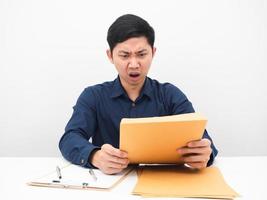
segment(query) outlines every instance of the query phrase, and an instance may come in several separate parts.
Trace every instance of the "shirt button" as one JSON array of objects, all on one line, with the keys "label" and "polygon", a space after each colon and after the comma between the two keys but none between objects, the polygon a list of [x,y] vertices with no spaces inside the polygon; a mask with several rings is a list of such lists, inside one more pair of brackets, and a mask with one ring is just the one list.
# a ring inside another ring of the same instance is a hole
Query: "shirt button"
[{"label": "shirt button", "polygon": [[81,164],[84,164],[84,159],[82,159],[81,162]]},{"label": "shirt button", "polygon": [[135,107],[135,103],[132,103],[132,107]]}]

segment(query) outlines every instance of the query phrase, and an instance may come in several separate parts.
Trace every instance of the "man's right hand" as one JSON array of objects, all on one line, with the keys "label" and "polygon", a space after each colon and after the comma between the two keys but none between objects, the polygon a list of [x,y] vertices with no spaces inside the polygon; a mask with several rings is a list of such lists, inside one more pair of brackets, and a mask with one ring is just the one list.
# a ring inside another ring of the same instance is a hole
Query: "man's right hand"
[{"label": "man's right hand", "polygon": [[101,149],[94,152],[91,158],[91,164],[100,169],[103,173],[108,174],[115,174],[120,172],[128,166],[129,162],[127,153],[116,148],[109,144],[104,144],[101,148]]}]

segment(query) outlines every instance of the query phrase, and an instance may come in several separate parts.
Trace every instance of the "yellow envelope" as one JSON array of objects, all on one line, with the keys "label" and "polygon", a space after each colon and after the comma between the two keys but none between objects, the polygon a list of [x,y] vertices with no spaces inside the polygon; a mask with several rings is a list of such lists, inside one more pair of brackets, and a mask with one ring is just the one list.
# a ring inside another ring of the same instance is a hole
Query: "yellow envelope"
[{"label": "yellow envelope", "polygon": [[210,167],[200,170],[196,170],[184,167],[174,166],[144,166],[142,170],[138,177],[138,181],[134,189],[133,194],[140,195],[146,197],[188,197],[205,198],[228,199],[232,199],[239,196],[225,181],[220,171],[217,167]]},{"label": "yellow envelope", "polygon": [[185,146],[189,142],[194,140],[198,140],[202,138],[205,128],[207,120],[201,115],[197,113],[191,113],[187,114],[157,117],[139,118],[122,118],[120,125],[120,149],[128,152],[128,157],[131,163],[163,163],[167,164],[172,163],[179,163],[179,156],[176,149]]}]

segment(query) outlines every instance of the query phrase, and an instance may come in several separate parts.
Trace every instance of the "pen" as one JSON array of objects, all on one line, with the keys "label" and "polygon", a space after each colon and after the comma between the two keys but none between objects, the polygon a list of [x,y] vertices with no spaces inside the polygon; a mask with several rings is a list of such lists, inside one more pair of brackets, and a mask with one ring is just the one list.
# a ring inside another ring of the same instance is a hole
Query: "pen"
[{"label": "pen", "polygon": [[60,168],[57,166],[56,167],[56,171],[59,179],[63,178],[62,177]]},{"label": "pen", "polygon": [[97,178],[93,170],[94,169],[89,168],[89,173],[93,178],[95,182],[97,179]]}]

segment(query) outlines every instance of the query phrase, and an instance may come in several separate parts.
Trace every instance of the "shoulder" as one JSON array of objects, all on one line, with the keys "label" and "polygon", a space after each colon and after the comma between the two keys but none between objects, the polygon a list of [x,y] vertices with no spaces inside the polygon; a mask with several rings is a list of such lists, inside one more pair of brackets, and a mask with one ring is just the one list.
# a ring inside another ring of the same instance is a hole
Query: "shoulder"
[{"label": "shoulder", "polygon": [[158,81],[154,80],[152,80],[152,84],[154,84],[158,86],[160,92],[159,93],[163,103],[166,107],[170,115],[175,114],[189,113],[194,112],[194,109],[191,102],[188,99],[184,93],[176,86],[172,84],[167,82],[165,83],[159,83]]},{"label": "shoulder", "polygon": [[78,99],[78,101],[81,101],[87,104],[91,104],[89,105],[95,104],[95,102],[96,100],[104,97],[110,95],[110,93],[112,90],[113,84],[114,86],[114,81],[107,81],[102,83],[93,85],[86,87],[80,95]]},{"label": "shoulder", "polygon": [[174,96],[172,95],[184,96],[184,94],[178,87],[171,83],[167,82],[162,82],[164,83],[157,81],[159,80],[148,78],[153,89],[156,90],[161,93],[165,96]]},{"label": "shoulder", "polygon": [[108,81],[98,84],[86,87],[84,91],[85,94],[90,95],[99,95],[110,91],[112,88],[114,84],[114,81]]}]

